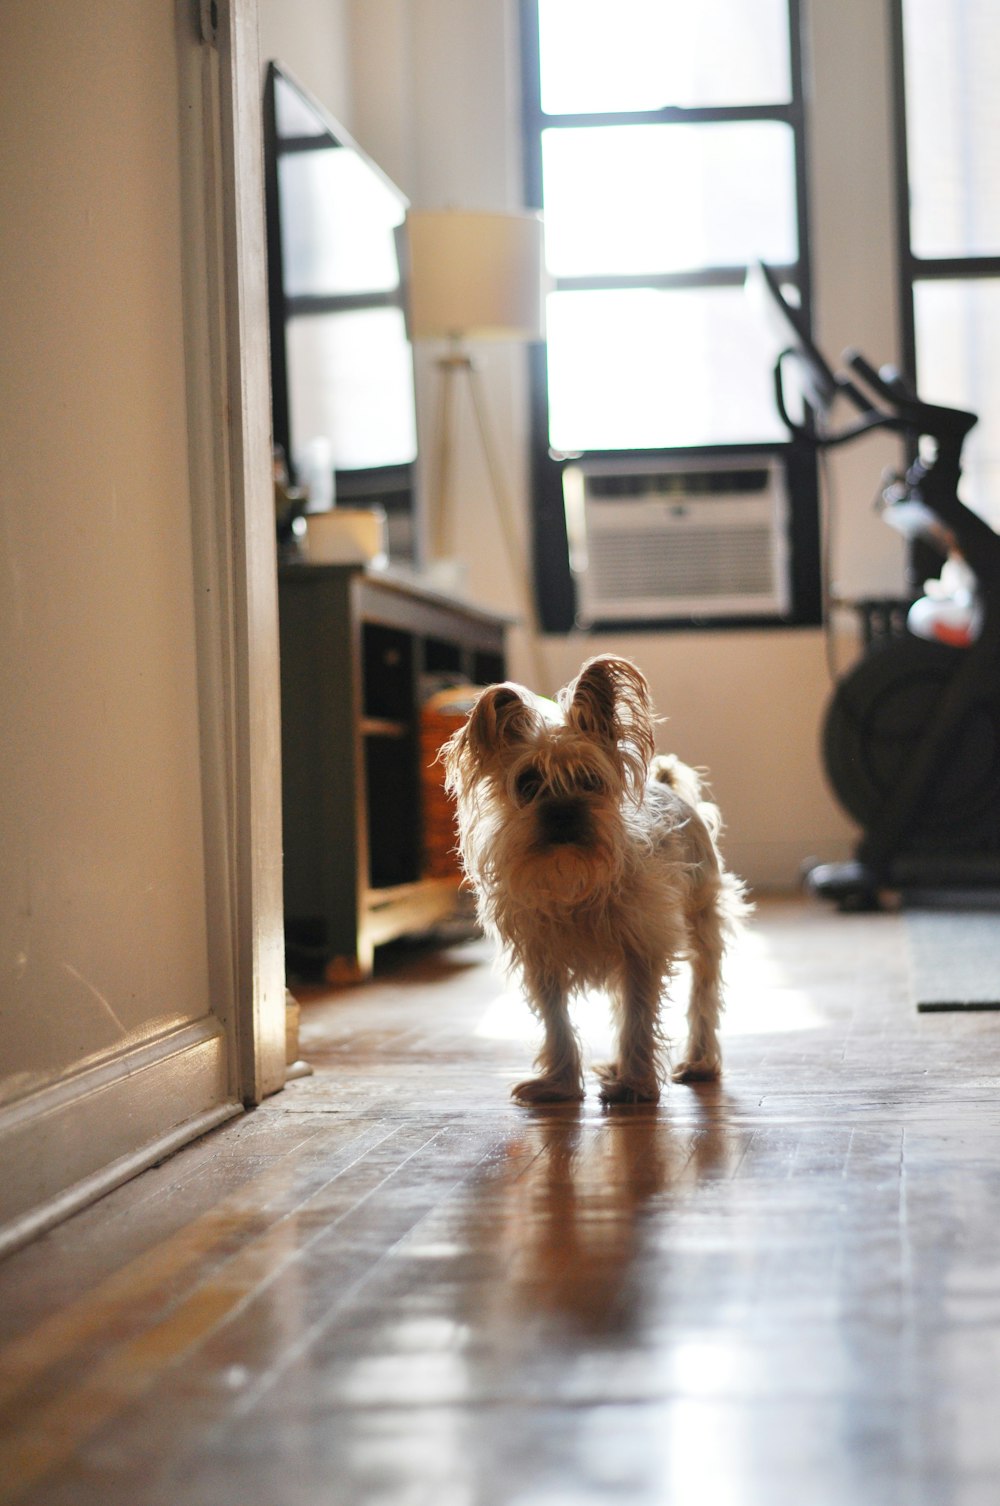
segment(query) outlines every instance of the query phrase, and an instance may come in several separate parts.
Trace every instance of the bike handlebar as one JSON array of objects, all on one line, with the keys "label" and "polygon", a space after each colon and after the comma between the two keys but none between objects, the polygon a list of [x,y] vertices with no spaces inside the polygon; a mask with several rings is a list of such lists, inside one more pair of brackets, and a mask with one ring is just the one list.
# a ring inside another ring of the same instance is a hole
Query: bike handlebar
[{"label": "bike handlebar", "polygon": [[859,352],[851,350],[845,353],[844,359],[862,378],[869,387],[896,410],[895,416],[908,429],[919,434],[927,434],[940,439],[952,438],[960,442],[977,422],[977,415],[960,409],[926,403],[892,366],[876,371]]},{"label": "bike handlebar", "polygon": [[[776,399],[779,412],[792,433],[820,447],[830,447],[849,442],[876,428],[886,429],[916,437],[927,435],[940,441],[960,444],[977,421],[977,415],[965,411],[925,402],[893,367],[874,368],[862,354],[852,349],[844,352],[844,362],[863,382],[866,391],[842,371],[834,373],[833,387],[826,386],[827,401],[803,423],[792,420],[788,413],[784,394],[783,361],[790,356],[808,363],[808,354],[790,346],[779,357],[774,370]],[[838,396],[844,397],[861,415],[859,419],[837,430],[815,420],[826,420]],[[881,407],[870,394],[881,400]]]},{"label": "bike handlebar", "polygon": [[[819,449],[846,443],[879,428],[917,440],[924,436],[936,440],[936,455],[928,464],[918,458],[907,475],[926,507],[950,530],[979,580],[993,581],[1000,601],[1000,539],[990,526],[959,499],[957,490],[964,438],[977,422],[976,414],[925,402],[895,368],[885,366],[877,370],[856,350],[845,351],[842,360],[847,370],[834,371],[812,341],[797,309],[785,301],[778,275],[761,262],[748,279],[748,286],[766,289],[764,307],[776,315],[782,339],[789,342],[779,355],[773,373],[777,408],[791,435]],[[788,414],[784,386],[785,362],[794,358],[799,367],[804,417],[798,421]],[[837,399],[844,398],[858,417],[835,430],[828,421]]]}]

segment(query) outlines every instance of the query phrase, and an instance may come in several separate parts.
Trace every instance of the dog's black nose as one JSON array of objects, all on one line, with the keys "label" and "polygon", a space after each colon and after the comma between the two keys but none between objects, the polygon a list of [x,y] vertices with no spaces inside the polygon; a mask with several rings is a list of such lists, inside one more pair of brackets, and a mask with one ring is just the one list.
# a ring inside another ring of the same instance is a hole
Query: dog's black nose
[{"label": "dog's black nose", "polygon": [[567,844],[581,844],[587,840],[589,826],[585,803],[575,800],[556,800],[547,802],[540,807],[539,816],[545,841],[552,845]]}]

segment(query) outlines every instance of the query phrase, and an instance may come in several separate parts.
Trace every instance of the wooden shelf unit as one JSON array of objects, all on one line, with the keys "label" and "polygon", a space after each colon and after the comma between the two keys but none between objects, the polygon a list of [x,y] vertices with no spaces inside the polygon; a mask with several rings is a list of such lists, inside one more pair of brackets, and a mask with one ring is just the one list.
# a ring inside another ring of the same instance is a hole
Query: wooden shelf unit
[{"label": "wooden shelf unit", "polygon": [[285,565],[279,575],[281,661],[285,929],[290,968],[347,979],[369,975],[375,947],[401,935],[429,928],[456,912],[459,877],[430,877],[424,872],[420,753],[420,714],[425,695],[441,675],[484,685],[505,678],[505,619],[427,590],[405,577],[346,565]]}]

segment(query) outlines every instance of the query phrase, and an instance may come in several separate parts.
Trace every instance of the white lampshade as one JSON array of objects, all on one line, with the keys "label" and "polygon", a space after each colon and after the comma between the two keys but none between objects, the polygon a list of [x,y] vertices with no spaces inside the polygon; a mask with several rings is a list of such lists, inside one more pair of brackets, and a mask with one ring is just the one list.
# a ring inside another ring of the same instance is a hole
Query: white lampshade
[{"label": "white lampshade", "polygon": [[543,263],[543,229],[540,215],[529,212],[486,212],[451,210],[410,211],[406,221],[408,242],[410,331],[412,339],[512,340],[531,341],[543,337],[542,267]]}]

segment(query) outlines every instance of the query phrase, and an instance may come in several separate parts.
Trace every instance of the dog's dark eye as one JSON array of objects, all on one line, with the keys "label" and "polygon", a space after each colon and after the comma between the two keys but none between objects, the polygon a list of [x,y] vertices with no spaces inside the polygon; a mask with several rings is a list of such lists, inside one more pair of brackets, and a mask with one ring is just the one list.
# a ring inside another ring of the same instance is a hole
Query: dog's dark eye
[{"label": "dog's dark eye", "polygon": [[516,797],[521,804],[528,804],[536,797],[542,787],[543,781],[541,773],[537,768],[530,766],[520,771],[516,778],[514,787]]},{"label": "dog's dark eye", "polygon": [[578,788],[585,794],[598,794],[603,792],[605,788],[605,782],[598,772],[590,770],[583,770],[577,781]]}]

